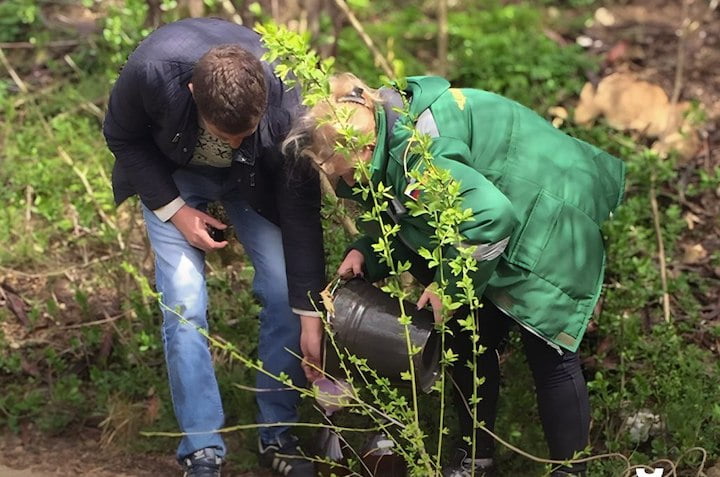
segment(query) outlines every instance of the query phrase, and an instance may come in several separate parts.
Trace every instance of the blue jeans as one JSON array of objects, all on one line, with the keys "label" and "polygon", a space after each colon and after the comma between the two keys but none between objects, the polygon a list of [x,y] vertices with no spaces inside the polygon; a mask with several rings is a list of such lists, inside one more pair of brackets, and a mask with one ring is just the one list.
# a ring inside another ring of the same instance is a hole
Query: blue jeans
[{"label": "blue jeans", "polygon": [[[182,438],[177,453],[178,459],[205,447],[215,447],[220,456],[225,455],[226,447],[218,431],[224,424],[223,409],[207,341],[197,328],[208,329],[207,316],[208,296],[206,291],[204,252],[190,245],[171,222],[161,222],[153,212],[142,206],[149,238],[156,258],[156,286],[169,310],[163,308],[163,341],[174,411],[181,431],[189,434]],[[275,375],[283,372],[289,375],[294,383],[301,386],[306,382],[298,359],[291,355],[286,348],[299,354],[300,320],[289,307],[283,248],[280,228],[253,211],[243,199],[238,184],[230,180],[227,169],[207,167],[188,167],[176,171],[173,177],[182,197],[189,206],[204,210],[211,201],[221,201],[255,270],[253,289],[261,303],[258,357],[266,370]],[[286,390],[282,384],[262,373],[257,373],[256,384],[257,389],[284,389],[276,392],[261,392],[256,394],[259,423],[297,422],[298,392]],[[260,428],[261,439],[266,443],[277,442],[288,427]],[[178,310],[187,323],[182,323],[172,310]]]}]

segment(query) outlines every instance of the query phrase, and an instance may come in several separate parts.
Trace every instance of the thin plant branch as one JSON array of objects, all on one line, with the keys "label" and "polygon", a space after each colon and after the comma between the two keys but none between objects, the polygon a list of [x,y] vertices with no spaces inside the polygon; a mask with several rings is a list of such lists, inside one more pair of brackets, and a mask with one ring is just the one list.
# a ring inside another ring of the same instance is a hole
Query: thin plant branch
[{"label": "thin plant branch", "polygon": [[26,234],[30,235],[32,228],[31,222],[32,216],[32,208],[34,201],[34,190],[32,185],[28,184],[25,189],[25,224]]},{"label": "thin plant branch", "polygon": [[59,48],[75,46],[85,42],[80,40],[57,40],[46,43],[18,42],[6,42],[0,43],[0,49],[24,49],[47,48]]},{"label": "thin plant branch", "polygon": [[221,0],[221,6],[225,13],[228,14],[232,21],[238,24],[243,24],[242,18],[237,9],[231,0]]},{"label": "thin plant branch", "polygon": [[658,246],[658,254],[662,292],[663,314],[666,323],[670,323],[670,299],[668,291],[666,256],[660,221],[660,215],[657,200],[655,181],[655,174],[653,171],[651,179],[651,185],[649,194],[653,218],[653,222]]},{"label": "thin plant branch", "polygon": [[393,77],[394,73],[392,68],[385,57],[376,46],[371,38],[365,31],[362,25],[344,0],[334,0],[335,4],[340,8],[348,19],[353,27],[358,33],[360,37],[373,54],[375,61],[381,68],[388,77]]},{"label": "thin plant branch", "polygon": [[1,47],[0,49],[0,61],[6,69],[13,80],[22,93],[28,94],[29,90],[27,86],[20,77],[10,63],[7,58]]},{"label": "thin plant branch", "polygon": [[58,327],[63,330],[71,329],[75,329],[87,327],[100,325],[113,322],[118,320],[128,315],[130,311],[125,311],[121,313],[99,320],[89,322],[70,325]]},{"label": "thin plant branch", "polygon": [[116,223],[111,219],[107,215],[102,208],[101,204],[97,201],[95,192],[87,178],[87,175],[77,167],[69,154],[60,146],[57,149],[62,160],[68,164],[79,178],[85,188],[95,207],[98,214],[106,225],[115,231],[120,250],[125,250],[125,244],[122,235],[119,230]]},{"label": "thin plant branch", "polygon": [[45,272],[29,273],[1,266],[0,267],[1,272],[25,278],[44,278],[54,276],[63,275],[72,270],[85,268],[104,261],[110,260],[119,256],[121,252],[116,253],[104,256],[93,259],[81,264],[73,265],[60,269],[53,270]]},{"label": "thin plant branch", "polygon": [[670,101],[670,111],[665,129],[665,134],[677,129],[680,125],[675,122],[680,120],[677,114],[673,113],[679,100],[682,89],[686,56],[686,46],[688,33],[690,29],[691,21],[689,17],[689,4],[691,0],[682,0],[682,13],[681,11],[682,22],[680,27],[676,58],[676,65],[673,89]]},{"label": "thin plant branch", "polygon": [[671,105],[677,105],[682,88],[686,55],[686,46],[688,33],[690,29],[691,20],[689,17],[689,8],[690,0],[683,0],[681,16],[682,17],[682,21],[678,43],[676,65],[673,90],[671,98]]},{"label": "thin plant branch", "polygon": [[448,0],[438,0],[438,49],[437,53],[438,61],[438,74],[443,77],[447,75],[448,67],[448,45],[449,41],[448,36]]},{"label": "thin plant branch", "polygon": [[328,428],[345,432],[367,432],[374,431],[376,428],[362,428],[340,427],[333,425],[329,425],[321,423],[299,422],[275,422],[271,423],[259,423],[236,425],[214,430],[190,432],[185,433],[181,432],[144,431],[139,433],[146,437],[179,437],[197,435],[203,435],[219,433],[228,433],[243,430],[248,430],[261,428],[284,427]]}]

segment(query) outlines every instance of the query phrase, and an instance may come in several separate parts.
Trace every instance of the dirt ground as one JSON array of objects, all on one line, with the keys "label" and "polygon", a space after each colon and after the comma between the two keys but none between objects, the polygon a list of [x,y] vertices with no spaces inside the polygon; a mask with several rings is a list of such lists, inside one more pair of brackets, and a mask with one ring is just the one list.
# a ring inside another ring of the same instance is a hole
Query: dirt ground
[{"label": "dirt ground", "polygon": [[170,456],[157,456],[149,455],[131,456],[103,449],[99,445],[99,434],[90,431],[75,433],[71,436],[48,437],[36,435],[31,438],[16,436],[6,436],[0,440],[0,477],[63,477],[67,476],[124,477],[177,476],[179,468]]},{"label": "dirt ground", "polygon": [[[0,437],[0,477],[73,477],[77,476],[98,477],[177,477],[180,473],[180,468],[172,455],[137,454],[131,455],[118,450],[102,448],[100,444],[100,432],[96,429],[88,428],[77,430],[71,434],[54,437],[48,437],[32,431],[13,435]],[[222,474],[226,477],[270,477],[270,474],[261,470],[250,472],[240,472],[226,465]]]},{"label": "dirt ground", "polygon": [[[619,5],[606,7],[610,14],[587,28],[584,34],[593,40],[592,52],[605,58],[601,77],[617,71],[635,72],[645,80],[658,84],[669,94],[679,85],[680,100],[698,100],[707,111],[708,121],[702,133],[702,146],[694,159],[684,167],[691,171],[703,168],[709,171],[720,164],[720,131],[717,126],[720,115],[720,10],[714,2],[696,0],[689,3],[685,54],[678,56],[678,33],[683,19],[682,0],[632,0]],[[38,435],[0,436],[0,477],[57,477],[66,476],[119,477],[159,477],[179,475],[179,468],[171,455],[129,455],[120,451],[100,448],[98,429],[83,429],[57,438]],[[713,200],[687,205],[701,220],[693,235],[702,244],[709,255],[720,247],[716,218],[720,201]],[[707,316],[712,321],[720,319],[720,291],[715,290],[707,298]],[[720,277],[720,270],[712,269],[708,260],[701,260],[688,266],[704,268],[702,273]],[[224,475],[268,477],[265,472],[240,473],[228,467]],[[678,82],[677,68],[678,60],[684,65]],[[719,344],[706,343],[707,347],[718,352]]]}]

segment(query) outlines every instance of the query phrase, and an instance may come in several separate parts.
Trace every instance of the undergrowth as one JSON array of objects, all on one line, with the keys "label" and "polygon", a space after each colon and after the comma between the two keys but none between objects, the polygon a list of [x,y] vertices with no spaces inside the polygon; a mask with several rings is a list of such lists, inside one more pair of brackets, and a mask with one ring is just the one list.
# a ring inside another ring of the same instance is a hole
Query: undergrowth
[{"label": "undergrowth", "polygon": [[[138,429],[175,429],[165,375],[157,304],[147,301],[120,263],[131,263],[148,275],[152,265],[135,201],[115,210],[109,183],[112,159],[103,142],[97,99],[106,96],[118,67],[144,33],[144,2],[137,1],[108,12],[105,31],[93,44],[68,53],[82,68],[76,69],[57,57],[47,64],[53,87],[48,89],[27,80],[32,92],[23,95],[10,77],[0,77],[0,202],[0,271],[5,294],[15,294],[25,302],[21,311],[0,310],[0,427],[16,432],[27,422],[48,433],[61,433],[82,425],[101,427],[106,443],[137,449],[172,452],[173,439],[136,439]],[[695,334],[700,326],[700,296],[718,283],[680,266],[680,242],[689,231],[678,196],[677,163],[673,158],[662,160],[646,152],[645,147],[600,125],[588,131],[567,126],[568,131],[626,160],[628,167],[628,191],[624,204],[604,227],[608,259],[604,300],[582,349],[592,402],[592,453],[620,452],[631,457],[633,463],[646,464],[660,458],[677,459],[690,448],[703,446],[712,462],[720,456],[720,364],[712,353],[696,343]],[[534,5],[490,3],[475,11],[450,11],[449,79],[456,85],[485,88],[502,93],[541,111],[579,93],[583,70],[594,66],[576,47],[560,48],[543,35],[540,13]],[[257,305],[250,291],[252,270],[236,243],[229,254],[210,259],[211,328],[250,357],[255,353]],[[391,9],[391,2],[355,2],[370,35],[394,57],[398,71],[419,75],[437,67],[434,56],[435,27],[420,4]],[[508,442],[534,454],[546,455],[534,401],[532,381],[514,337],[505,354],[503,390],[497,430]],[[253,386],[253,373],[221,352],[216,354],[219,379],[229,423],[254,423],[253,394],[234,385]],[[0,5],[0,42],[42,37],[35,2],[15,0]],[[338,45],[338,66],[367,78],[377,78],[376,69],[353,30],[342,31]],[[349,240],[337,215],[348,213],[341,203],[326,199],[324,210],[329,273],[333,273]],[[654,190],[660,206],[659,223],[671,272],[667,283],[674,310],[669,322],[664,321],[657,241],[649,195]],[[544,468],[501,448],[502,467],[519,475],[540,475]],[[693,186],[682,191],[691,200],[719,187],[720,173],[695,172]],[[252,431],[237,435],[235,463],[240,469],[255,466]],[[657,422],[640,441],[630,433],[632,418],[642,411]],[[591,464],[591,476],[616,476],[624,467],[616,461],[605,460]],[[23,58],[30,63],[15,67],[22,77],[30,78],[38,60]],[[684,458],[686,471],[701,461],[698,452]],[[128,425],[126,416],[139,420]]]}]

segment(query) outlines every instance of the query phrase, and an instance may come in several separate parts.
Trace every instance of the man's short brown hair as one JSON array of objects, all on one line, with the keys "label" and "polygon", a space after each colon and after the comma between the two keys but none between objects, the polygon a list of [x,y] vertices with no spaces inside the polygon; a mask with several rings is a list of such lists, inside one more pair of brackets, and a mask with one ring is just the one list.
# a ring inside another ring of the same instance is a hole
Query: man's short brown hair
[{"label": "man's short brown hair", "polygon": [[225,133],[236,134],[246,132],[255,126],[266,109],[267,101],[267,91],[262,64],[252,53],[236,45],[228,44],[212,48],[200,58],[194,69],[191,81],[193,85],[193,94],[199,115],[205,120]]}]

